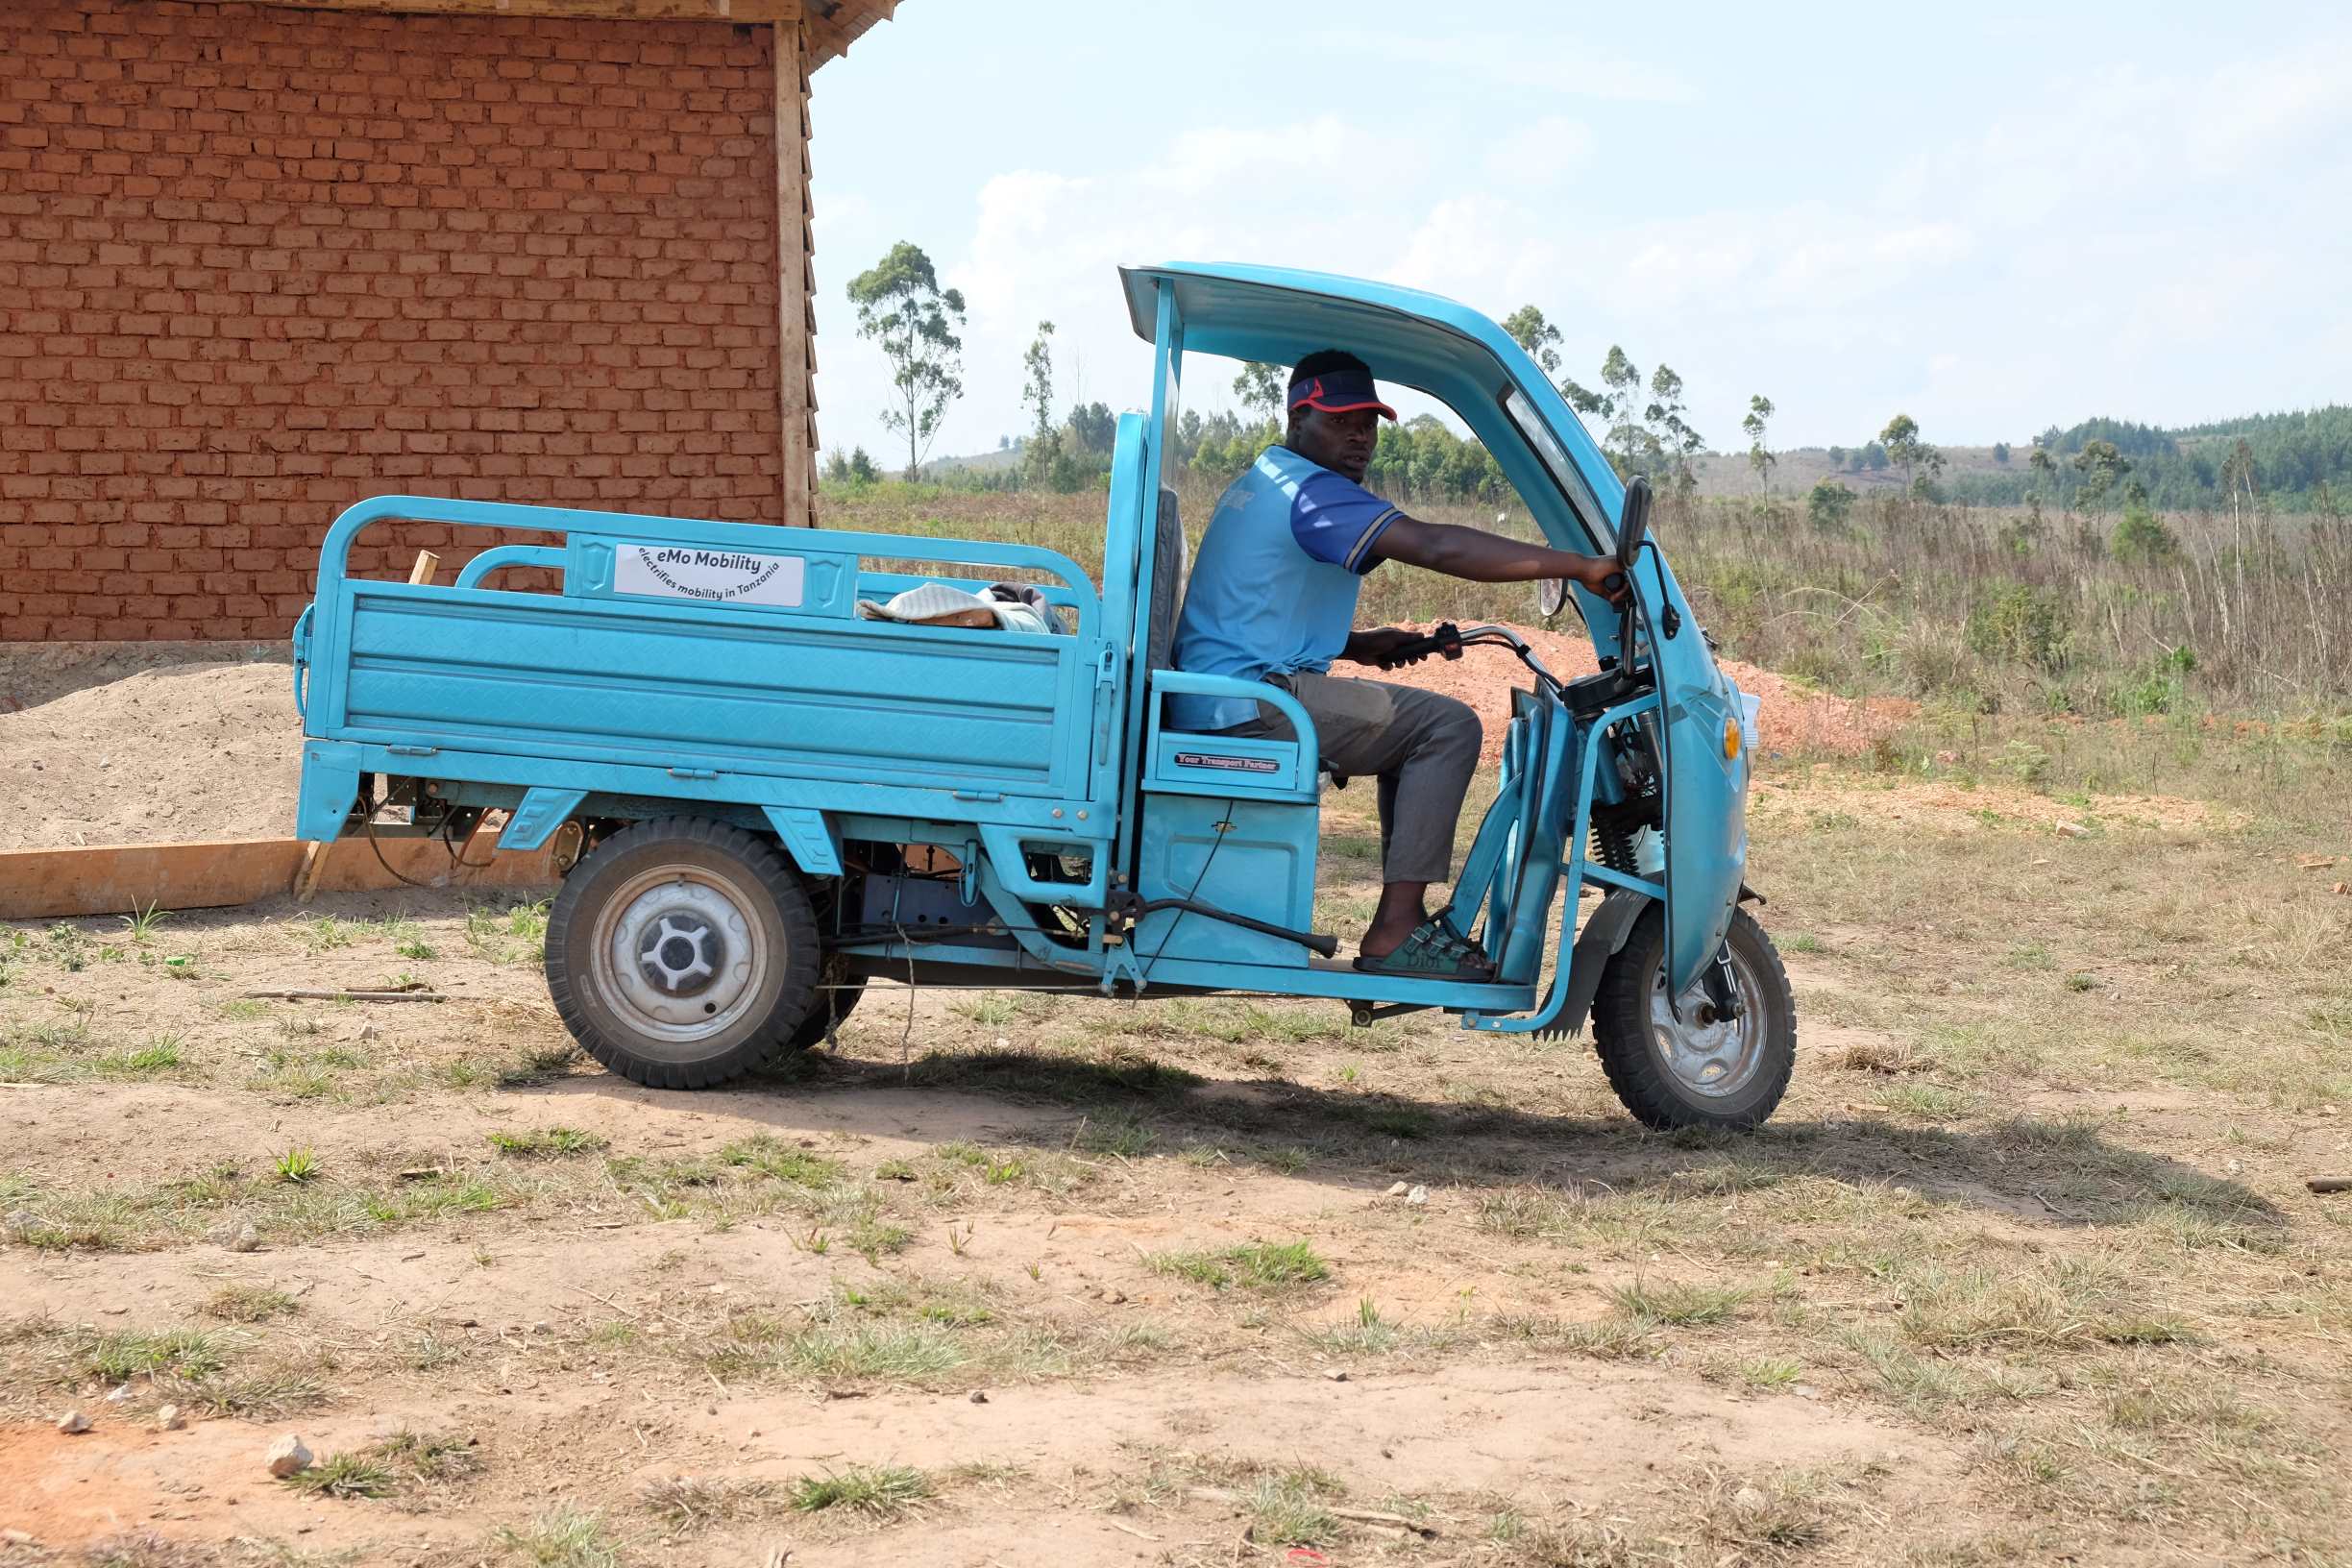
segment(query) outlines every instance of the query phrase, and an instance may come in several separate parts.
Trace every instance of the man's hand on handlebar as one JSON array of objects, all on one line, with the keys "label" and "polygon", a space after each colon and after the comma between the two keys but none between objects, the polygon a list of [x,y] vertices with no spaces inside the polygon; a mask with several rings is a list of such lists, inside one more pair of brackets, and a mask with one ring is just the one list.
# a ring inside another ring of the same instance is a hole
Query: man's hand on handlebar
[{"label": "man's hand on handlebar", "polygon": [[1341,656],[1388,671],[1417,662],[1436,652],[1449,659],[1459,658],[1462,646],[1456,628],[1450,623],[1440,625],[1427,635],[1401,628],[1383,628],[1353,633]]},{"label": "man's hand on handlebar", "polygon": [[1577,582],[1613,604],[1622,604],[1629,588],[1627,579],[1614,558],[1575,556],[1575,566],[1567,575],[1570,579]]}]

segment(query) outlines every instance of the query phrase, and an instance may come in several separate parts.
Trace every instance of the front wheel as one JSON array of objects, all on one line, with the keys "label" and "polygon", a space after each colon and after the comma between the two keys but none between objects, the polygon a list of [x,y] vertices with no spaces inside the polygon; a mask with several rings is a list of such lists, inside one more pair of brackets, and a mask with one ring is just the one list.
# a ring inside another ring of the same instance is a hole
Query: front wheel
[{"label": "front wheel", "polygon": [[1735,911],[1726,937],[1739,1005],[1736,1018],[1717,1018],[1699,986],[1677,1005],[1667,992],[1664,910],[1654,903],[1644,911],[1602,975],[1593,1009],[1595,1043],[1605,1070],[1620,1100],[1638,1120],[1657,1130],[1696,1127],[1747,1131],[1759,1127],[1778,1106],[1795,1066],[1796,1023],[1793,997],[1782,962],[1764,929],[1744,910]]},{"label": "front wheel", "polygon": [[567,877],[550,914],[545,964],[551,996],[573,1036],[607,1069],[650,1088],[698,1089],[724,1082],[759,1067],[784,1052],[816,1004],[821,947],[810,898],[797,874],[770,843],[708,819],[681,817],[644,821],[605,840]]}]

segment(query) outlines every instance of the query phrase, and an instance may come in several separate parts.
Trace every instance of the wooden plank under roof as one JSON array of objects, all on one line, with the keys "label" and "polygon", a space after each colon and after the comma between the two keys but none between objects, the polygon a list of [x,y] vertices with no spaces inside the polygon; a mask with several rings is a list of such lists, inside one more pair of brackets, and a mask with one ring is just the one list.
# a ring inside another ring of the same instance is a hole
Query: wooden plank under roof
[{"label": "wooden plank under roof", "polygon": [[[261,5],[333,12],[653,21],[702,21],[743,24],[788,24],[806,16],[807,47],[806,66],[812,70],[843,55],[859,37],[894,13],[897,0],[255,0]],[[206,4],[246,3],[242,0],[196,0]]]}]

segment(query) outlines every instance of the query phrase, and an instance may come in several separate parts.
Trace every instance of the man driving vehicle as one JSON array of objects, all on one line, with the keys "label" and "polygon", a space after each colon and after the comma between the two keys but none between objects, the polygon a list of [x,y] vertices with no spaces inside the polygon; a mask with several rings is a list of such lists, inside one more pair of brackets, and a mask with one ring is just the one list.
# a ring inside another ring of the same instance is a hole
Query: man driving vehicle
[{"label": "man driving vehicle", "polygon": [[[1481,723],[1469,705],[1410,686],[1330,674],[1334,659],[1376,666],[1417,636],[1402,628],[1352,629],[1362,577],[1384,561],[1398,561],[1471,581],[1509,582],[1566,577],[1601,594],[1617,564],[1463,527],[1424,522],[1363,489],[1381,418],[1398,418],[1379,397],[1370,366],[1351,353],[1325,349],[1299,359],[1288,380],[1286,433],[1224,491],[1192,567],[1172,651],[1177,669],[1266,682],[1291,694],[1314,721],[1324,766],[1342,775],[1377,774],[1384,861],[1384,891],[1355,963],[1367,971],[1480,980],[1488,972],[1482,955],[1427,910],[1426,889],[1448,876],[1458,818],[1482,747]],[[1292,728],[1272,706],[1246,698],[1187,696],[1171,698],[1171,721],[1188,729],[1254,738],[1291,739]]]}]

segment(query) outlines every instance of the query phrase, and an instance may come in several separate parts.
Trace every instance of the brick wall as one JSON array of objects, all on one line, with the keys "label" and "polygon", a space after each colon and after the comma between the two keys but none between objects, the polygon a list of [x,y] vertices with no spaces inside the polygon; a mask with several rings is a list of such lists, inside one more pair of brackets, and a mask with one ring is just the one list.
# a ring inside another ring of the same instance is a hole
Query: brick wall
[{"label": "brick wall", "polygon": [[[362,15],[159,0],[8,0],[0,6],[0,640],[282,637],[308,599],[325,527],[352,501],[393,491],[780,523],[774,99],[770,29],[729,25]],[[418,547],[442,551],[444,577],[488,537],[405,524],[363,534],[355,570],[401,576]]]}]

